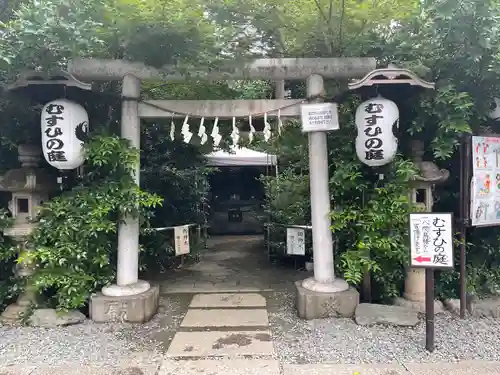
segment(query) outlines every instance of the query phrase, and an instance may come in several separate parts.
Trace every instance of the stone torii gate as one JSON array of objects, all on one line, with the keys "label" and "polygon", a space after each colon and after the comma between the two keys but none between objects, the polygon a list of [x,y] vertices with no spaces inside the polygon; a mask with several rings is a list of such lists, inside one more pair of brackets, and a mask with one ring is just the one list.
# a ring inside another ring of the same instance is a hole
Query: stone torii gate
[{"label": "stone torii gate", "polygon": [[[239,68],[221,68],[214,72],[191,72],[186,75],[196,79],[219,80],[235,80],[240,79],[277,81],[277,93],[282,97],[274,100],[155,100],[140,102],[140,92],[141,80],[148,80],[173,82],[186,80],[186,76],[178,74],[173,68],[157,69],[142,64],[118,60],[77,59],[70,62],[68,68],[69,73],[83,80],[122,81],[122,98],[121,136],[130,141],[133,147],[140,148],[140,119],[185,117],[186,112],[198,117],[213,118],[229,118],[267,115],[277,117],[300,117],[300,105],[305,99],[283,99],[283,80],[307,80],[307,98],[320,96],[324,91],[323,78],[347,79],[363,76],[376,68],[376,60],[372,58],[285,58],[280,59],[260,59]],[[352,315],[360,296],[343,280],[335,277],[334,268],[332,234],[330,228],[330,203],[326,132],[313,132],[308,134],[314,270],[314,277],[297,283],[299,316],[309,319],[324,317],[333,314]],[[118,318],[126,321],[141,322],[148,320],[155,314],[158,303],[158,289],[138,279],[139,253],[139,221],[134,218],[126,216],[118,226],[118,259],[116,284],[108,286],[91,298],[90,317],[97,321],[109,321]],[[135,182],[139,184],[139,163],[134,172]]]}]

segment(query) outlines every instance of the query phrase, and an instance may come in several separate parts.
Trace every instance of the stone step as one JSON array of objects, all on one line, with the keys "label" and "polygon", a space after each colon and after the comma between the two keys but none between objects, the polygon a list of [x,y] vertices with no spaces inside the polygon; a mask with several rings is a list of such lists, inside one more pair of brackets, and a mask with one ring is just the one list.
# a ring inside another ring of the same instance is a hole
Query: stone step
[{"label": "stone step", "polygon": [[201,284],[187,283],[183,284],[177,283],[177,284],[162,286],[161,293],[164,294],[181,294],[204,293],[209,293],[214,294],[223,292],[226,293],[258,292],[270,292],[274,290],[271,288],[266,288],[251,286],[239,285],[227,283],[219,283],[221,284],[213,283],[205,283]]},{"label": "stone step", "polygon": [[192,308],[207,308],[250,307],[266,307],[266,299],[261,294],[253,293],[215,293],[213,294],[198,294],[194,296],[189,307]]},{"label": "stone step", "polygon": [[206,327],[267,327],[269,324],[267,310],[265,309],[247,309],[243,310],[233,309],[190,309],[186,314],[181,324],[181,328]]},{"label": "stone step", "polygon": [[167,357],[224,357],[247,356],[270,356],[274,355],[274,347],[271,336],[270,331],[233,331],[229,332],[213,331],[206,331],[204,332],[177,332],[172,341],[167,352]]},{"label": "stone step", "polygon": [[279,362],[275,360],[265,360],[231,359],[213,360],[177,361],[169,359],[163,361],[163,362],[157,375],[197,375],[206,374],[229,375],[280,375],[280,370]]}]

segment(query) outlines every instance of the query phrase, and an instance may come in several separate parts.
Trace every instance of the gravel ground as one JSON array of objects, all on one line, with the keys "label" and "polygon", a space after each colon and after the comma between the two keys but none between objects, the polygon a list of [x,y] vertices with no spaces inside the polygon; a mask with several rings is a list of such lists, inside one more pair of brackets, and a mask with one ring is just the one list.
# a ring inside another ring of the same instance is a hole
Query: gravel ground
[{"label": "gravel ground", "polygon": [[[285,363],[379,363],[402,362],[450,362],[460,360],[500,360],[498,345],[500,338],[500,320],[468,318],[465,322],[448,314],[438,315],[436,319],[436,351],[430,355],[424,348],[425,328],[423,322],[413,328],[382,326],[359,326],[349,319],[330,319],[311,321],[300,320],[296,315],[294,304],[294,294],[292,290],[284,292],[264,293],[268,299],[269,317],[278,358]],[[159,362],[180,324],[192,295],[170,295],[162,297],[159,314],[149,323],[142,325],[120,324],[95,324],[89,321],[79,325],[55,329],[24,327],[12,328],[0,326],[0,368],[12,365],[25,365],[104,364],[112,366],[117,365],[125,358]]]},{"label": "gravel ground", "polygon": [[409,328],[385,326],[359,326],[350,319],[326,319],[307,322],[297,318],[294,306],[294,295],[289,292],[279,292],[269,296],[269,316],[276,348],[280,360],[286,363],[318,363],[322,362],[343,363],[437,362],[451,362],[461,360],[500,360],[500,352],[497,345],[500,340],[500,320],[467,318],[463,321],[446,313],[438,315],[435,322],[435,334],[436,350],[432,354],[425,351],[425,325],[423,321],[415,327]]},{"label": "gravel ground", "polygon": [[87,321],[82,324],[54,329],[49,329],[33,327],[0,327],[0,367],[14,365],[59,365],[79,363],[83,365],[101,363],[109,365],[118,365],[123,359],[142,358],[147,358],[152,361],[158,360],[178,328],[192,296],[172,296],[162,297],[160,304],[160,313],[151,321],[143,325],[123,324],[98,324]]}]

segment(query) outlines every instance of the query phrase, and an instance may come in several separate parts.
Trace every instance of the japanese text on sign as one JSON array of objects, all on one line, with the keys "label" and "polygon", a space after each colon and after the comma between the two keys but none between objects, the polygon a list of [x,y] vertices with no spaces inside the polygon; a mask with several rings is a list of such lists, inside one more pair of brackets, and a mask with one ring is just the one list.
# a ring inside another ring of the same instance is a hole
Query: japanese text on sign
[{"label": "japanese text on sign", "polygon": [[175,245],[175,255],[182,255],[189,254],[190,250],[189,228],[188,224],[183,226],[179,226],[174,228]]},{"label": "japanese text on sign", "polygon": [[287,247],[287,255],[305,255],[305,233],[304,229],[296,228],[287,228],[287,239],[286,243]]},{"label": "japanese text on sign", "polygon": [[360,161],[368,166],[375,167],[384,165],[390,162],[394,157],[397,151],[397,139],[394,135],[393,131],[393,127],[398,126],[399,120],[399,111],[395,103],[387,99],[381,97],[377,97],[366,101],[360,104],[356,111],[356,125],[357,129],[356,146],[356,153]]},{"label": "japanese text on sign", "polygon": [[453,268],[453,244],[452,221],[452,214],[446,213],[412,213],[410,216],[410,227],[411,265],[415,267],[442,268]]},{"label": "japanese text on sign", "polygon": [[42,109],[40,118],[41,124],[41,139],[43,152],[45,160],[52,166],[61,170],[71,170],[77,168],[83,164],[85,160],[85,155],[83,147],[84,143],[88,140],[89,122],[88,115],[84,107],[77,103],[64,99],[58,99],[53,101],[46,103]]},{"label": "japanese text on sign", "polygon": [[48,161],[56,162],[67,161],[66,155],[63,149],[65,145],[62,139],[60,138],[63,134],[62,129],[59,125],[59,121],[64,121],[64,111],[65,107],[63,105],[55,104],[49,104],[45,109],[44,121],[46,122],[45,134],[48,138],[45,145],[48,151],[47,156]]},{"label": "japanese text on sign", "polygon": [[311,104],[305,104],[301,105],[302,132],[325,131],[335,130],[339,129],[338,110],[336,103],[313,103]]},{"label": "japanese text on sign", "polygon": [[368,138],[365,140],[364,145],[366,149],[365,154],[365,160],[384,160],[384,149],[381,147],[385,144],[380,136],[382,133],[381,127],[377,125],[378,120],[385,118],[381,114],[384,108],[384,104],[374,103],[367,103],[364,109],[366,114],[365,121],[365,126],[364,133]]}]

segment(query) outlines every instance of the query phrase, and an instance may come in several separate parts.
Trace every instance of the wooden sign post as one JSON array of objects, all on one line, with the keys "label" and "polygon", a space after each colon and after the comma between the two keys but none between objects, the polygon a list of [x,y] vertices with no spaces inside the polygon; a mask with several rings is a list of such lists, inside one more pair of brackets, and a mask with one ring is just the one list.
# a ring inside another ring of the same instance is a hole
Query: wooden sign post
[{"label": "wooden sign post", "polygon": [[433,352],[435,347],[434,333],[434,269],[453,269],[453,229],[452,222],[453,218],[451,213],[411,213],[409,221],[410,223],[410,243],[411,267],[416,267],[425,268],[425,294],[426,348],[429,352]]}]

